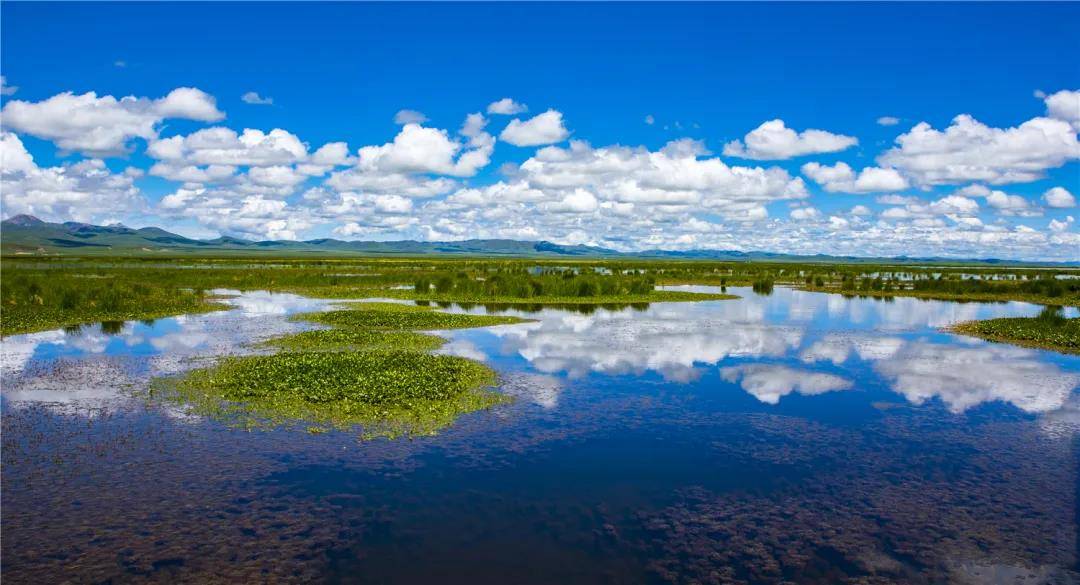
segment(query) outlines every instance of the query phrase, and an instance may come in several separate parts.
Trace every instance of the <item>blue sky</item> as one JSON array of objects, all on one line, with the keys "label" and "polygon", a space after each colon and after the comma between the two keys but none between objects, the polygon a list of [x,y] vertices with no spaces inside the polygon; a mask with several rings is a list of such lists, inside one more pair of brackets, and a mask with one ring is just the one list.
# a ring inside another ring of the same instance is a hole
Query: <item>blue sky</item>
[{"label": "blue sky", "polygon": [[[1074,4],[256,4],[6,3],[1,4],[4,144],[4,216],[28,211],[49,219],[155,224],[199,237],[225,233],[249,238],[444,239],[511,237],[633,248],[735,248],[807,253],[924,254],[1079,260],[1075,197],[1080,191],[1076,130],[1080,123],[1080,68],[1074,33],[1080,7]],[[199,150],[208,129],[259,130],[224,150]],[[529,110],[509,115],[488,112],[488,105],[505,97]],[[469,137],[460,131],[471,112],[486,122]],[[413,126],[394,122],[402,109],[424,114]],[[287,155],[260,158],[240,150],[256,147]],[[345,143],[333,149],[313,165],[314,152],[327,143]],[[285,146],[266,136],[275,128],[288,133]],[[515,118],[525,127],[516,137],[503,131]],[[248,103],[241,98],[250,91],[272,104]],[[163,147],[190,141],[164,160]],[[527,123],[551,109],[562,116]],[[177,88],[198,89],[163,101]],[[134,96],[130,103],[101,100]]]}]

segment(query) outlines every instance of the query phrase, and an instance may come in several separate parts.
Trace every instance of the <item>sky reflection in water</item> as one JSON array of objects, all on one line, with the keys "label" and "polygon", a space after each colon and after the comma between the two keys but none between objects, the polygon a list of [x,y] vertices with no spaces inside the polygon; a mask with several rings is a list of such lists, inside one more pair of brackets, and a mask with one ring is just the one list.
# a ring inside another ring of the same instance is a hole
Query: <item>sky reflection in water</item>
[{"label": "sky reflection in water", "polygon": [[[338,581],[419,582],[529,582],[665,581],[773,582],[795,573],[806,583],[830,583],[870,574],[901,582],[982,582],[986,575],[1036,575],[1026,582],[1062,582],[1076,557],[1076,439],[1080,421],[1080,358],[965,338],[939,331],[953,321],[1036,314],[1040,307],[1020,303],[968,304],[901,299],[889,302],[777,289],[769,297],[732,287],[739,301],[653,304],[647,308],[519,311],[537,322],[447,333],[443,352],[484,361],[500,372],[501,390],[519,400],[489,412],[466,416],[437,437],[361,443],[350,433],[311,435],[291,429],[257,434],[231,430],[163,406],[141,408],[137,390],[150,378],[194,367],[215,356],[259,351],[248,343],[302,329],[286,315],[332,304],[285,294],[243,293],[229,300],[235,310],[108,327],[13,336],[3,340],[5,577],[15,582],[43,575],[93,581],[222,578],[241,581],[259,575]],[[446,310],[484,312],[486,308],[452,306]]]},{"label": "sky reflection in water", "polygon": [[[699,385],[703,375],[718,368],[721,380],[739,387],[763,403],[775,405],[786,395],[866,390],[882,384],[915,405],[936,399],[957,414],[987,402],[1002,401],[1034,415],[1062,410],[1080,383],[1080,358],[987,342],[939,331],[945,325],[966,320],[1035,315],[1040,307],[1024,303],[966,304],[899,298],[889,302],[801,292],[779,287],[771,296],[760,296],[743,289],[731,289],[744,297],[736,301],[655,304],[644,310],[601,311],[586,315],[565,311],[543,311],[540,315],[507,311],[541,319],[536,323],[448,333],[452,341],[443,351],[490,362],[500,369],[531,371],[572,380],[590,375],[637,376],[655,372],[667,381]],[[701,290],[706,287],[676,287],[685,290]]]}]

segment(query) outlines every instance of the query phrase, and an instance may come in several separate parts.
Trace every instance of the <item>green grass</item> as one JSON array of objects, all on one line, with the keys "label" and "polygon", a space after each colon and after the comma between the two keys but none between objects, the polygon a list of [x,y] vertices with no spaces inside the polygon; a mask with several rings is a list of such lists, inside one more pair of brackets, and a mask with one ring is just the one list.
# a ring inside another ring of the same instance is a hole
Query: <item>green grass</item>
[{"label": "green grass", "polygon": [[437,330],[480,327],[504,324],[520,323],[526,320],[517,317],[507,316],[456,314],[438,312],[429,307],[391,303],[371,303],[352,303],[353,308],[323,312],[305,313],[294,315],[293,320],[308,321],[342,329],[383,330],[403,331],[408,330]]},{"label": "green grass", "polygon": [[837,287],[797,287],[801,290],[868,297],[879,298],[912,297],[926,300],[935,300],[961,302],[1007,302],[1014,301],[1051,306],[1055,305],[1080,306],[1080,295],[1072,294],[1060,297],[1050,297],[1043,295],[1027,293],[1016,289],[1005,289],[995,292],[968,292],[956,293],[936,291],[902,290],[881,291],[843,290]]},{"label": "green grass", "polygon": [[387,331],[325,329],[304,332],[272,339],[263,343],[264,346],[275,347],[288,351],[351,351],[374,350],[400,350],[427,351],[437,349],[445,343],[445,339],[438,336],[407,331]]},{"label": "green grass", "polygon": [[495,383],[495,373],[484,365],[459,357],[436,355],[415,351],[283,352],[274,355],[225,358],[214,367],[192,371],[183,377],[160,380],[154,391],[190,405],[193,412],[247,428],[296,424],[311,425],[312,431],[363,425],[365,436],[386,436],[431,434],[449,425],[461,414],[487,408],[506,400],[504,396],[486,387]]},{"label": "green grass", "polygon": [[333,326],[329,329],[308,331],[269,340],[262,345],[283,349],[275,355],[226,358],[213,367],[197,370],[177,378],[158,379],[155,392],[190,406],[193,411],[234,425],[251,428],[303,424],[312,432],[362,425],[366,437],[431,434],[451,424],[459,415],[486,408],[509,399],[486,387],[495,383],[495,374],[487,366],[459,357],[427,354],[445,343],[444,338],[415,332],[419,329],[444,329],[473,327],[522,322],[520,318],[440,313],[428,307],[390,303],[352,303],[348,309],[294,315],[293,319]]},{"label": "green grass", "polygon": [[1002,318],[961,323],[948,328],[954,332],[974,336],[989,340],[1068,353],[1080,354],[1080,318],[1066,319],[1052,309],[1047,309],[1041,316],[1029,318]]},{"label": "green grass", "polygon": [[411,290],[381,290],[374,296],[434,302],[510,305],[622,305],[644,304],[656,302],[693,302],[713,300],[727,300],[740,298],[736,295],[717,293],[698,293],[682,291],[667,291],[659,290],[644,294],[631,294],[601,295],[584,297],[547,295],[526,297],[498,296],[488,296],[481,294],[418,294]]},{"label": "green grass", "polygon": [[[151,286],[109,282],[105,287],[79,286],[61,281],[28,287],[29,293],[20,299],[10,296],[0,305],[0,332],[3,336],[69,327],[96,322],[117,322],[155,319],[181,314],[201,313],[227,309],[227,305],[218,303],[198,292],[155,288]],[[4,282],[5,293],[12,289]]]}]

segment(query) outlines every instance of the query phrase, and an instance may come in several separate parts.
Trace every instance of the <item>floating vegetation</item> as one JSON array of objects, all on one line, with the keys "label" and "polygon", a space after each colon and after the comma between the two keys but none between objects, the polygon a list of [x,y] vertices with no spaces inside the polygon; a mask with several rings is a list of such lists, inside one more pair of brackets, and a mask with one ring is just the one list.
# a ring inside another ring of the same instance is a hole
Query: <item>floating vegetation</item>
[{"label": "floating vegetation", "polygon": [[1066,353],[1080,353],[1080,318],[1064,318],[1060,307],[1050,307],[1044,309],[1038,316],[1030,318],[1001,318],[961,323],[950,327],[951,331],[989,340],[1058,351]]},{"label": "floating vegetation", "polygon": [[343,329],[390,330],[402,331],[411,330],[436,330],[481,327],[494,325],[518,323],[526,321],[518,317],[444,313],[435,311],[430,307],[392,303],[354,303],[353,308],[323,312],[305,313],[292,316],[294,320],[308,321]]},{"label": "floating vegetation", "polygon": [[306,429],[345,428],[363,424],[365,436],[396,436],[402,434],[431,434],[450,424],[461,414],[487,408],[506,400],[503,395],[485,387],[495,383],[495,373],[484,365],[463,358],[408,351],[327,352],[323,351],[226,358],[214,367],[192,371],[183,377],[159,380],[154,392],[187,403],[195,413],[249,428],[299,423]]},{"label": "floating vegetation", "polygon": [[445,339],[438,336],[408,331],[390,331],[324,329],[304,332],[277,338],[264,342],[265,346],[276,347],[289,351],[349,351],[398,349],[402,350],[425,351],[436,349],[445,344]]},{"label": "floating vegetation", "polygon": [[295,315],[294,319],[330,325],[331,329],[309,331],[269,340],[263,344],[286,350],[276,355],[226,358],[214,367],[197,370],[178,378],[159,379],[154,390],[158,394],[190,405],[193,412],[244,427],[255,427],[300,424],[310,432],[361,425],[366,436],[428,435],[452,423],[459,415],[493,406],[509,398],[485,387],[495,383],[495,373],[482,364],[463,358],[425,353],[444,344],[442,337],[419,333],[415,329],[451,329],[523,322],[515,317],[440,313],[428,307],[390,303],[356,303],[352,308]]}]

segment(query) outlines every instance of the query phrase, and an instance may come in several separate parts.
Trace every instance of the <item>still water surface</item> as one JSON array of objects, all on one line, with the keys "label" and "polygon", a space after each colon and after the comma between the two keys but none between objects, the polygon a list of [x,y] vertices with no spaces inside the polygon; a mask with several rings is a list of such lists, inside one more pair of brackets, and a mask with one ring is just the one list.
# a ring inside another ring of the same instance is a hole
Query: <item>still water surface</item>
[{"label": "still water surface", "polygon": [[[502,390],[518,398],[511,404],[464,417],[436,437],[361,442],[349,431],[310,436],[302,430],[240,431],[146,399],[147,380],[197,366],[220,355],[253,352],[252,342],[301,329],[287,314],[325,308],[329,302],[269,293],[240,293],[226,312],[9,337],[3,340],[3,575],[8,582],[306,581],[352,583],[751,582],[863,582],[1071,583],[1077,580],[1080,423],[1080,357],[988,343],[939,330],[956,321],[1038,313],[1035,305],[855,299],[779,288],[769,297],[731,288],[742,299],[579,312],[557,309],[519,313],[537,322],[451,332],[442,351],[486,362],[500,373]],[[488,308],[454,306],[447,310],[485,312]]]}]

